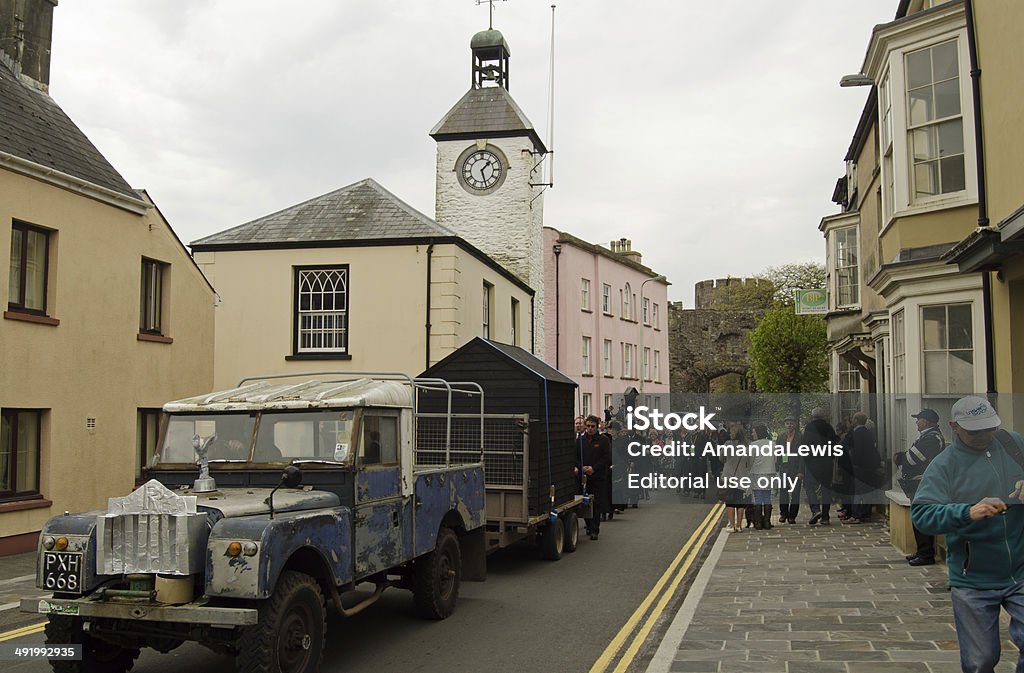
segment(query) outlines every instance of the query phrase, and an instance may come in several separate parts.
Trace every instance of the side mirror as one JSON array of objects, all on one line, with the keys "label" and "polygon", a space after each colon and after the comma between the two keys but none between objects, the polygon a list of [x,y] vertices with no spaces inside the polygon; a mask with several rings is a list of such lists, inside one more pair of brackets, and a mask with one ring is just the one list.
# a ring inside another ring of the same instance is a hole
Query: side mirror
[{"label": "side mirror", "polygon": [[302,484],[303,475],[301,470],[298,466],[292,465],[287,465],[283,471],[281,477],[280,485],[287,488],[296,488]]},{"label": "side mirror", "polygon": [[295,488],[301,485],[303,476],[300,468],[294,465],[288,465],[282,472],[279,484],[272,490],[266,501],[270,509],[270,518],[273,519],[275,513],[273,499],[277,490],[282,487],[291,488]]}]

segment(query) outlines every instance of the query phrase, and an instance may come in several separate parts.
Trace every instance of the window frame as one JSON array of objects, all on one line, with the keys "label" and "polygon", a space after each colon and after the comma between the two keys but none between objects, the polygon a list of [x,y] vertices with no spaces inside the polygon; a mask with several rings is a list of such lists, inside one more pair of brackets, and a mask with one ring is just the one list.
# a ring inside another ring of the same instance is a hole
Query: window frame
[{"label": "window frame", "polygon": [[581,351],[581,373],[585,376],[592,376],[592,338],[589,336],[582,336]]},{"label": "window frame", "polygon": [[[969,205],[977,202],[977,170],[974,139],[975,128],[967,48],[966,29],[961,11],[924,25],[912,22],[900,27],[897,33],[879,38],[885,42],[881,48],[886,50],[879,65],[877,81],[883,85],[883,94],[891,105],[892,148],[890,162],[883,141],[883,132],[878,133],[883,195],[883,231],[898,217]],[[960,113],[962,123],[965,190],[916,199],[912,198],[913,168],[907,95],[906,64],[908,55],[954,40],[957,46]],[[879,126],[886,122],[881,99],[877,115]]]},{"label": "window frame", "polygon": [[482,322],[481,333],[482,337],[489,340],[491,337],[491,326],[493,322],[493,285],[485,280],[482,285],[481,322]]},{"label": "window frame", "polygon": [[[144,479],[148,470],[149,461],[160,449],[160,444],[162,428],[163,412],[161,408],[149,408],[139,407],[137,411],[136,457],[138,461],[135,476],[137,480]],[[146,446],[147,437],[152,437],[154,444],[150,447]],[[153,432],[149,434],[151,427]]]},{"label": "window frame", "polygon": [[613,376],[612,369],[612,355],[613,341],[610,339],[604,339],[602,342],[602,373],[604,377],[610,378]]},{"label": "window frame", "polygon": [[511,313],[511,344],[514,346],[519,346],[520,336],[519,324],[520,324],[520,301],[514,297],[511,297],[510,309]]},{"label": "window frame", "polygon": [[591,283],[589,279],[585,278],[581,278],[580,291],[580,309],[583,311],[591,311],[590,292]]},{"label": "window frame", "polygon": [[[19,294],[18,301],[12,303],[10,295],[11,289],[9,285],[7,306],[9,311],[25,314],[40,316],[48,316],[49,300],[49,288],[51,241],[52,230],[36,226],[20,220],[12,220],[11,235],[11,255],[8,273],[10,273],[15,262],[14,257],[14,231],[22,231],[22,238],[20,247]],[[26,260],[28,252],[28,235],[30,231],[43,235],[45,244],[43,255],[43,269],[42,308],[38,309],[25,306],[26,299],[28,275]]]},{"label": "window frame", "polygon": [[[41,488],[41,474],[42,470],[41,461],[43,438],[43,419],[47,409],[11,407],[0,408],[0,424],[7,424],[11,444],[10,448],[11,452],[9,459],[11,467],[9,477],[12,488],[7,490],[0,490],[0,503],[38,499],[42,499]],[[19,416],[23,414],[34,414],[36,423],[35,434],[36,439],[35,452],[35,473],[34,488],[21,491],[17,490],[18,474],[18,451],[17,441]],[[13,424],[10,419],[14,418]]]},{"label": "window frame", "polygon": [[[141,264],[139,333],[160,336],[165,336],[166,329],[165,320],[166,306],[167,270],[170,265],[165,262],[143,256]],[[147,272],[147,268],[157,270],[156,279],[157,286],[155,290],[147,284],[152,278],[152,274]],[[155,312],[156,326],[152,326],[152,320],[148,320],[150,308]]]},{"label": "window frame", "polygon": [[[835,305],[837,309],[857,308],[860,304],[859,229],[858,224],[850,226],[838,227],[832,231],[833,255],[833,269],[835,300]],[[840,236],[848,240],[851,231],[854,239],[853,245],[846,245],[845,250],[852,250],[852,262],[843,265],[843,248],[840,243]],[[844,270],[850,270],[851,283],[844,285],[842,279]],[[845,287],[851,292],[848,301],[844,301],[843,291]]]},{"label": "window frame", "polygon": [[[937,303],[919,304],[918,309],[918,318],[920,326],[920,355],[921,389],[923,397],[955,398],[973,392],[973,382],[977,372],[978,363],[976,361],[977,349],[975,344],[976,330],[974,315],[974,306],[972,301],[954,301]],[[950,311],[951,307],[966,307],[970,321],[969,325],[970,329],[969,335],[970,349],[950,348]],[[969,385],[963,390],[951,390],[950,369],[950,360],[954,352],[971,352]],[[928,309],[943,308],[944,315],[943,330],[944,348],[927,346],[926,340],[928,335],[925,326],[925,314]],[[944,390],[929,387],[927,357],[928,353],[945,353],[945,373]]]},{"label": "window frame", "polygon": [[[351,359],[351,294],[352,290],[350,264],[337,264],[335,265],[299,265],[293,266],[292,319],[293,324],[292,329],[292,355],[285,359]],[[344,317],[344,346],[340,349],[301,349],[301,283],[302,273],[311,271],[343,271],[345,306],[343,311]]]},{"label": "window frame", "polygon": [[628,282],[624,286],[622,297],[622,318],[626,320],[632,320],[631,288]]},{"label": "window frame", "polygon": [[612,287],[610,284],[604,283],[602,286],[602,313],[606,315],[612,315],[611,302],[611,293]]}]

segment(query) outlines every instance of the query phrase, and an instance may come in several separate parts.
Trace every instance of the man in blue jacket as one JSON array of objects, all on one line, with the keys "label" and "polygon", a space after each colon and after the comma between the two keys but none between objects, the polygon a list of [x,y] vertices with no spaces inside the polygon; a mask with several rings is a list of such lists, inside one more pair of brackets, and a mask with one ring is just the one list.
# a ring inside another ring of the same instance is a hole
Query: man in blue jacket
[{"label": "man in blue jacket", "polygon": [[[955,439],[927,468],[912,503],[912,520],[915,527],[929,535],[945,534],[948,548],[948,567],[955,624],[960,647],[961,666],[964,673],[992,673],[1000,658],[999,607],[1005,608],[1011,617],[1010,635],[1017,648],[1024,653],[1024,507],[1020,506],[1024,485],[1024,436],[998,429],[1002,422],[987,400],[973,395],[957,400],[952,409],[950,426]],[[1023,653],[1018,659],[1016,672],[1024,672]]]}]

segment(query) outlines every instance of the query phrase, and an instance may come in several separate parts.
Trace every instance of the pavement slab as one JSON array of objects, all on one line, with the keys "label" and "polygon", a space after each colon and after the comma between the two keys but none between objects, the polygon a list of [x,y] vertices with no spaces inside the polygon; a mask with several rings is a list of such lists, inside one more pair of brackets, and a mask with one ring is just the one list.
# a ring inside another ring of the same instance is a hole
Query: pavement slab
[{"label": "pavement slab", "polygon": [[[948,673],[961,670],[945,565],[911,567],[891,543],[885,523],[816,527],[800,524],[763,531],[722,532],[701,573],[709,573],[705,590],[693,603],[691,614],[678,616],[664,638],[646,673],[739,673],[747,671],[770,673]],[[1017,658],[1016,649],[1007,641],[997,673],[1011,673]]]}]

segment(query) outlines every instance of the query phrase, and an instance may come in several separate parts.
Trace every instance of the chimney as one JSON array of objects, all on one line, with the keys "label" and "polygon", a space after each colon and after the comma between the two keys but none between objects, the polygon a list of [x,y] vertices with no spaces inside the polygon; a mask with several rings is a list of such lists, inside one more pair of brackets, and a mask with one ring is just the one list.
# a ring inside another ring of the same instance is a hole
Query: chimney
[{"label": "chimney", "polygon": [[45,92],[48,88],[49,80],[53,9],[58,4],[58,0],[0,0],[0,61],[14,72],[21,81]]},{"label": "chimney", "polygon": [[611,241],[610,250],[628,260],[640,264],[642,256],[640,252],[632,250],[631,239],[621,238],[617,241]]}]

